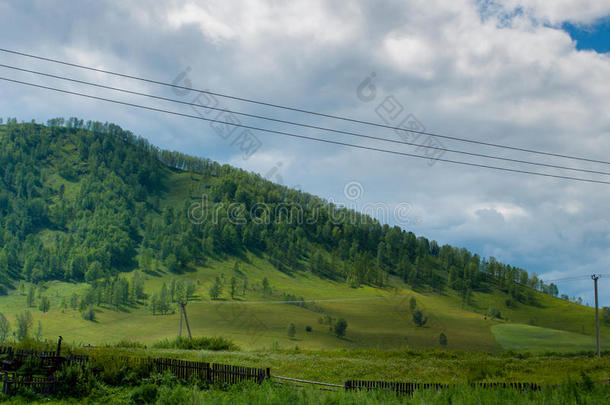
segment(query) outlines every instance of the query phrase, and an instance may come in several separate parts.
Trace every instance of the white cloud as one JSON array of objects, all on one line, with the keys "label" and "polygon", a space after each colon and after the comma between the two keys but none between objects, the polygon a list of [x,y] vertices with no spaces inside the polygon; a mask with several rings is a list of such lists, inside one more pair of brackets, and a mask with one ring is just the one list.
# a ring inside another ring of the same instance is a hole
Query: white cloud
[{"label": "white cloud", "polygon": [[231,39],[235,36],[235,32],[231,26],[219,19],[203,7],[189,2],[178,8],[169,11],[167,17],[170,27],[177,30],[184,26],[193,24],[197,26],[204,36],[214,42]]},{"label": "white cloud", "polygon": [[[610,6],[604,1],[507,1],[481,12],[480,2],[472,0],[390,1],[381,4],[364,1],[335,2],[315,1],[174,1],[167,3],[130,2],[117,6],[109,2],[83,2],[79,10],[59,0],[41,3],[7,2],[0,4],[0,35],[18,49],[170,82],[187,66],[192,67],[189,77],[194,87],[381,122],[374,109],[386,95],[392,95],[429,130],[463,137],[608,160],[605,155],[610,148],[610,57],[577,50],[569,35],[560,29],[562,21],[588,24],[610,13]],[[416,233],[473,250],[554,278],[607,269],[610,220],[606,218],[609,187],[457,166],[438,161],[432,168],[425,161],[259,134],[263,147],[246,162],[228,140],[223,140],[205,123],[50,94],[0,83],[4,96],[0,101],[1,114],[42,120],[61,115],[116,122],[164,147],[228,162],[265,175],[275,168],[285,185],[301,184],[303,190],[341,201],[345,183],[355,180],[365,187],[360,204],[385,202],[391,207],[407,202],[421,221],[408,227]],[[392,131],[352,125],[218,99],[223,107],[383,136],[398,138]],[[195,93],[183,97],[163,87],[70,71],[75,74],[124,87],[191,101]],[[557,159],[480,147],[442,139],[446,147],[557,164]],[[376,99],[367,103],[356,98],[356,86],[370,73],[375,72]],[[319,132],[243,118],[243,122],[319,137]],[[500,165],[504,163],[446,153],[445,158]],[[605,165],[562,160],[562,165],[609,170]],[[32,61],[1,55],[7,63],[27,66]],[[354,142],[361,141],[336,134],[325,134],[326,138]],[[388,148],[413,153],[414,147],[384,144]],[[580,286],[559,285],[571,295],[581,292]],[[597,178],[609,178],[556,170],[560,174]],[[169,109],[190,112],[189,106],[167,105]],[[10,77],[44,81],[12,72]],[[519,169],[551,171],[520,164]]]}]

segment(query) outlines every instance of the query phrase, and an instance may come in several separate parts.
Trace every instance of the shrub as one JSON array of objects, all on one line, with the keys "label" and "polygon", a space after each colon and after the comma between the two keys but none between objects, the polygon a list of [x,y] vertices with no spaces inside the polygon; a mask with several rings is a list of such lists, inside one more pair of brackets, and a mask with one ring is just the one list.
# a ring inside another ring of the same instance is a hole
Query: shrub
[{"label": "shrub", "polygon": [[296,325],[295,327],[294,323],[291,323],[288,328],[287,333],[287,334],[290,338],[294,338],[296,334]]},{"label": "shrub", "polygon": [[348,325],[346,320],[342,318],[340,318],[336,323],[334,327],[334,332],[336,336],[340,338],[344,336],[346,332]]},{"label": "shrub", "polygon": [[419,327],[420,327],[424,326],[427,322],[428,318],[424,316],[421,310],[416,310],[413,314],[413,322]]},{"label": "shrub", "polygon": [[223,350],[230,351],[236,351],[240,349],[232,340],[222,337],[199,337],[191,339],[178,337],[173,340],[165,339],[153,344],[153,348],[192,350],[206,350],[219,351]]},{"label": "shrub", "polygon": [[95,380],[92,376],[90,368],[88,366],[84,368],[80,365],[76,364],[64,364],[61,370],[57,372],[56,376],[61,383],[58,393],[63,396],[79,397],[87,395],[95,384]]},{"label": "shrub", "polygon": [[150,404],[155,402],[157,398],[158,390],[157,386],[149,383],[150,384],[145,384],[138,387],[131,393],[130,399],[136,404]]},{"label": "shrub", "polygon": [[439,344],[444,347],[446,347],[448,343],[448,341],[447,336],[443,333],[441,332],[439,336]]},{"label": "shrub", "polygon": [[312,327],[308,325],[308,327],[307,325],[305,329],[306,331],[307,332],[312,332]]},{"label": "shrub", "polygon": [[501,313],[495,306],[491,306],[488,308],[487,315],[490,316],[492,319],[495,318],[501,319]]},{"label": "shrub", "polygon": [[92,307],[89,307],[83,311],[82,314],[83,319],[94,322],[96,317],[95,312]]},{"label": "shrub", "polygon": [[25,360],[21,367],[19,368],[18,373],[28,375],[41,374],[44,372],[41,366],[41,361],[39,357],[33,356],[28,356]]},{"label": "shrub", "polygon": [[146,348],[146,345],[143,344],[139,342],[130,340],[128,339],[122,339],[114,345],[114,347],[121,348]]}]

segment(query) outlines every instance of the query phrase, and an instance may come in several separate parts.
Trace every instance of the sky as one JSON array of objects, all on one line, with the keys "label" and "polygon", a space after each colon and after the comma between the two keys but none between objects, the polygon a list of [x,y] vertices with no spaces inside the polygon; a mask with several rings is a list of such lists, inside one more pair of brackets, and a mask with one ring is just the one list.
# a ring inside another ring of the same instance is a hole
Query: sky
[{"label": "sky", "polygon": [[[200,93],[200,89],[392,126],[422,130],[443,135],[610,162],[610,40],[610,2],[587,0],[525,1],[421,0],[397,1],[197,1],[173,0],[164,2],[58,1],[2,1],[0,5],[0,47],[180,85],[194,90],[176,89],[45,62],[0,52],[2,63],[214,107],[408,142],[416,145],[381,142],[223,113],[98,89],[0,67],[0,76],[215,119],[421,156],[416,158],[286,137],[259,131],[247,132],[204,121],[71,96],[0,81],[0,116],[43,122],[58,116],[115,123],[161,147],[211,159],[253,171],[279,183],[302,190],[361,211],[373,213],[381,220],[437,241],[461,247],[538,274],[546,281],[595,273],[610,274],[610,221],[608,217],[609,185],[505,172],[434,160],[438,158],[610,182],[609,176],[500,161],[425,148],[430,146],[610,173],[610,165],[520,152],[282,110]],[[557,282],[561,292],[593,304],[593,282],[586,279]],[[610,278],[600,279],[600,305],[610,305]],[[255,147],[243,149],[247,137]]]}]

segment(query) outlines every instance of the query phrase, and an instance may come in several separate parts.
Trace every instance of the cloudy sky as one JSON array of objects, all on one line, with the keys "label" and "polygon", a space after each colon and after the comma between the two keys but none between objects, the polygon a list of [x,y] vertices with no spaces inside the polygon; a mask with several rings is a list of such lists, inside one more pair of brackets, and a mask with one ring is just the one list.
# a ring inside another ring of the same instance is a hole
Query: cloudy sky
[{"label": "cloudy sky", "polygon": [[[360,1],[188,1],[144,2],[83,1],[79,2],[14,0],[0,2],[0,47],[200,89],[394,126],[417,128],[444,135],[610,162],[610,29],[610,2],[590,0],[508,0],[503,2],[466,0]],[[247,134],[261,144],[252,154],[243,151],[244,129],[231,130],[202,121],[101,102],[0,81],[0,116],[41,122],[59,116],[114,122],[160,146],[254,170],[276,182],[312,193],[359,210],[374,210],[381,219],[443,243],[454,244],[529,270],[551,280],[594,273],[610,273],[608,201],[610,186],[457,165],[428,159],[436,151],[416,145],[425,145],[582,169],[610,172],[610,165],[538,155],[340,121],[120,78],[0,52],[1,63],[201,104],[414,143],[410,145],[375,141],[222,113],[221,120],[423,156],[415,158],[296,139],[258,131]],[[219,112],[132,96],[1,68],[0,76],[216,119]],[[610,181],[610,176],[522,164],[445,152],[440,158],[574,177]],[[591,280],[558,282],[561,292],[593,302]],[[610,305],[610,278],[600,281],[601,305]]]}]

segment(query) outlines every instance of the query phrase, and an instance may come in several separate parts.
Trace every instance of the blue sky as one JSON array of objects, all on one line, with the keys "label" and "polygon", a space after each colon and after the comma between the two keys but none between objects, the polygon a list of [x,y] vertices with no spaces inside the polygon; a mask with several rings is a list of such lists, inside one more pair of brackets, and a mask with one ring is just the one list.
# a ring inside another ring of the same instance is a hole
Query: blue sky
[{"label": "blue sky", "polygon": [[[485,0],[386,0],[383,4],[361,0],[344,1],[298,0],[287,2],[248,0],[238,4],[226,0],[147,2],[82,1],[72,5],[62,1],[13,0],[0,2],[0,46],[168,82],[185,80],[180,74],[188,68],[187,80],[195,87],[382,123],[389,99],[400,112],[391,123],[397,125],[409,118],[431,132],[607,161],[610,149],[610,56],[607,52],[610,2],[594,0]],[[164,148],[173,149],[255,171],[283,183],[363,211],[377,203],[390,208],[386,221],[443,243],[466,247],[473,251],[534,272],[548,280],[610,271],[610,219],[607,211],[610,187],[507,173],[330,146],[257,133],[262,145],[253,156],[245,160],[236,145],[205,123],[0,83],[0,115],[42,121],[59,116],[114,122]],[[0,53],[0,62],[193,102],[197,93],[178,94],[162,87],[51,65]],[[220,99],[220,107],[399,139],[397,133],[379,128],[368,128]],[[445,147],[592,170],[610,170],[604,165],[529,155],[435,138]],[[0,68],[1,76],[190,112],[190,108],[146,101]],[[560,291],[593,303],[591,280],[559,283]],[[601,304],[610,305],[610,280],[600,282]],[[348,199],[344,190],[356,182],[362,191],[357,199]],[[425,148],[385,145],[408,153],[423,154]],[[243,118],[242,122],[280,130],[284,127]],[[291,128],[302,135],[320,136],[315,131]],[[557,175],[575,175],[567,170],[544,169]],[[472,157],[467,160],[480,164],[499,163]],[[575,173],[584,177],[608,179],[602,175]],[[465,157],[448,153],[443,157],[459,160]],[[515,164],[509,167],[532,170],[531,166]],[[372,142],[356,140],[358,144],[373,146]],[[364,88],[376,90],[363,96]],[[335,135],[342,141],[355,140]]]},{"label": "blue sky", "polygon": [[577,41],[576,49],[581,50],[591,50],[600,53],[605,53],[610,52],[610,19],[606,17],[592,24],[584,25],[574,25],[570,23],[563,24],[562,28],[568,32],[573,40]]}]

